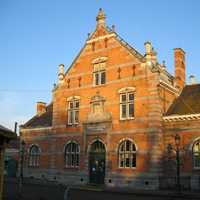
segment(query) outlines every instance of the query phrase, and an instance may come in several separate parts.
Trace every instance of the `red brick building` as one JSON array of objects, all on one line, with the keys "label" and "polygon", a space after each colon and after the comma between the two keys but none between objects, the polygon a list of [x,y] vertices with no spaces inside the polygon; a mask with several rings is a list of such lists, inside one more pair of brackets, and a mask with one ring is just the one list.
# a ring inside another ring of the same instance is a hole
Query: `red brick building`
[{"label": "red brick building", "polygon": [[180,152],[181,182],[182,186],[195,189],[200,187],[199,179],[200,159],[200,97],[200,85],[196,84],[185,86],[185,52],[179,48],[174,49],[175,76],[168,73],[164,64],[158,64],[156,53],[150,42],[145,42],[145,55],[141,54],[122,39],[115,31],[114,25],[110,30],[106,25],[104,12],[100,9],[96,19],[97,23],[95,31],[89,35],[83,47],[65,73],[63,64],[59,65],[58,82],[52,93],[52,102],[48,105],[41,102],[37,102],[37,114],[21,127],[21,137],[26,143],[26,156],[25,175],[39,178],[44,177],[68,184],[85,184],[89,183],[104,184],[111,187],[124,187],[148,189],[156,189],[175,185],[176,171],[176,164],[174,159],[175,147],[174,138],[177,133],[180,137]]}]

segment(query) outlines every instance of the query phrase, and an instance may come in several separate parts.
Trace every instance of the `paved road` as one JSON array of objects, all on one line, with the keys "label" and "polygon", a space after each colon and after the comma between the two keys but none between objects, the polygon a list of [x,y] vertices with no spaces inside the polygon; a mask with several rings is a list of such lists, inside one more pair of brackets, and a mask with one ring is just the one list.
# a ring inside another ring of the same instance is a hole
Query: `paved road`
[{"label": "paved road", "polygon": [[[67,200],[200,200],[200,194],[195,196],[195,198],[189,195],[181,196],[182,197],[175,195],[172,194],[168,195],[161,192],[156,194],[152,193],[126,193],[121,192],[121,193],[117,192],[103,191],[100,190],[98,191],[78,189],[71,189],[70,192],[70,199]],[[6,197],[5,196],[4,200],[64,200],[64,192],[66,188],[65,186],[59,185],[55,183],[38,183],[33,181],[33,182],[30,181],[25,184],[22,191],[23,193],[23,197],[18,198],[18,190],[17,183],[14,181],[8,181],[5,183],[4,194]]]}]

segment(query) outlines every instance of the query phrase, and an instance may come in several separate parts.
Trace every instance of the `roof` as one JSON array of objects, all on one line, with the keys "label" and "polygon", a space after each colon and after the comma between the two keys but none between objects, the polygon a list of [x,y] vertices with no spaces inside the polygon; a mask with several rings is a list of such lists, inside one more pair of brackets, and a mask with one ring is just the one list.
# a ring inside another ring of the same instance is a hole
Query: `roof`
[{"label": "roof", "polygon": [[179,97],[175,99],[175,100],[170,107],[166,113],[166,115],[178,115],[195,114],[200,113],[200,84],[196,84],[192,85],[189,85],[185,86],[181,93]]},{"label": "roof", "polygon": [[0,137],[2,137],[8,139],[13,139],[17,137],[16,133],[15,133],[11,130],[1,125],[0,126]]},{"label": "roof", "polygon": [[52,103],[48,105],[46,109],[46,112],[40,115],[36,115],[31,119],[23,125],[20,127],[25,128],[30,128],[47,127],[52,126],[52,119],[53,107],[53,103]]}]

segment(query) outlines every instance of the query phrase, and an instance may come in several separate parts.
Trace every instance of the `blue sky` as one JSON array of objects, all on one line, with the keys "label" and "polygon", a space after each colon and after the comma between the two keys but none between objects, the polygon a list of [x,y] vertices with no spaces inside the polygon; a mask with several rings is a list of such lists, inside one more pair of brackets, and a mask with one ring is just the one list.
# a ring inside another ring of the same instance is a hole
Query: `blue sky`
[{"label": "blue sky", "polygon": [[200,18],[200,0],[167,0],[163,1],[159,0],[99,0],[75,0],[71,1],[67,0],[0,0],[0,67],[1,71],[0,82],[0,108],[1,112],[0,119],[1,124],[13,129],[15,120],[21,125],[36,113],[36,101],[50,102],[53,85],[57,80],[57,66],[61,63],[65,64],[66,68],[69,66],[83,45],[87,37],[87,33],[94,31],[96,22],[95,19],[100,7],[104,8],[107,18],[107,24],[110,26],[115,23],[117,33],[130,44],[140,52],[144,54],[144,41],[151,41],[158,54],[159,63],[166,59],[166,64],[169,72],[173,73],[174,69],[173,64],[173,48],[180,47],[184,49],[186,53],[186,59],[187,77],[192,74],[196,76],[197,80],[200,80]]}]

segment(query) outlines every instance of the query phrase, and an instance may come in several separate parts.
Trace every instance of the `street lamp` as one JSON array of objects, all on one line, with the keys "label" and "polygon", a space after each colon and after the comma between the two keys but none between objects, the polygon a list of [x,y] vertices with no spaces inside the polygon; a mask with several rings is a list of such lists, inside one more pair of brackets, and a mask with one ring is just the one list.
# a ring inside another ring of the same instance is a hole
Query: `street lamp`
[{"label": "street lamp", "polygon": [[180,139],[181,139],[179,135],[180,134],[176,134],[174,140],[175,138],[176,152],[176,185],[179,192],[181,190],[180,177]]},{"label": "street lamp", "polygon": [[25,142],[26,141],[22,140],[20,142],[20,166],[19,171],[20,169],[19,178],[19,194],[21,195],[22,194],[22,190],[23,176],[23,172],[24,158],[25,146]]}]

